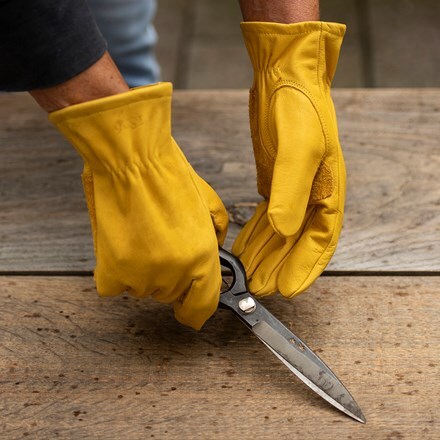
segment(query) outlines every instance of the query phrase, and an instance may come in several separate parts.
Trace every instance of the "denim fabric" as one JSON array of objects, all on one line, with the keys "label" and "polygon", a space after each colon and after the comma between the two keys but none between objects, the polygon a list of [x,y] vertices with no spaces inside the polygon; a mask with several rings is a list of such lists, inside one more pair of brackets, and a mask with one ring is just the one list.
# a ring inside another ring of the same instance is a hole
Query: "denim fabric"
[{"label": "denim fabric", "polygon": [[160,76],[160,69],[154,53],[154,49],[157,39],[157,35],[152,23],[156,9],[156,0],[87,0],[100,30],[107,42],[109,51],[116,64],[130,87],[140,86],[158,81]]}]

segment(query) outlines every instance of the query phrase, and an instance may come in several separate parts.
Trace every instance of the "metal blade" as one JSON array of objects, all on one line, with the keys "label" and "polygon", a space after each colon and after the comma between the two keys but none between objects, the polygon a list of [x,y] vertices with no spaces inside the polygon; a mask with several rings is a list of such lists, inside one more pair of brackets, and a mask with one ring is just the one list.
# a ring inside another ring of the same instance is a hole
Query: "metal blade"
[{"label": "metal blade", "polygon": [[362,423],[367,422],[361,410],[349,392],[331,371],[300,339],[295,336],[293,340],[285,337],[265,321],[258,321],[251,328],[252,332],[302,381],[314,391],[323,398],[338,409],[354,419]]}]

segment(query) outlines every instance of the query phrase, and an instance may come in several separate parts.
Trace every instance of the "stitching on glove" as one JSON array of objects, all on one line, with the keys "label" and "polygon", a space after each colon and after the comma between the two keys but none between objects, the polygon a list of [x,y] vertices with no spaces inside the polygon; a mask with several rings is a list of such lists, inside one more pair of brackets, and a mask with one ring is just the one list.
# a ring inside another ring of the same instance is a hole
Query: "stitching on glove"
[{"label": "stitching on glove", "polygon": [[[278,235],[274,230],[271,236],[262,244],[259,250],[253,257],[249,262],[248,260],[248,265],[249,267],[253,265],[254,262],[263,251],[263,250],[267,244],[271,241],[274,236],[278,236]],[[253,274],[258,268],[258,264],[257,267],[254,269]]]},{"label": "stitching on glove", "polygon": [[[270,279],[280,266],[284,264],[286,259],[288,258],[295,249],[295,246],[302,236],[304,232],[313,221],[317,211],[317,208],[313,208],[311,214],[310,212],[310,216],[302,226],[301,230],[299,231],[298,238],[295,243],[296,244],[292,245],[290,251],[286,253],[286,254],[275,267],[267,279]],[[266,296],[270,295],[275,292],[275,291],[269,293],[265,295],[259,295],[262,296]],[[287,298],[291,298],[296,295],[294,294],[290,296],[285,297]],[[266,286],[267,282],[266,283],[260,290],[264,288]],[[258,292],[254,293],[258,295]]]},{"label": "stitching on glove", "polygon": [[[269,104],[278,89],[289,86],[301,93],[303,93],[311,102],[314,108],[317,113],[319,119],[324,133],[325,146],[325,150],[321,159],[321,161],[324,159],[328,152],[329,140],[329,134],[328,129],[323,116],[317,104],[314,99],[312,94],[307,88],[296,82],[291,80],[280,80],[273,86],[270,97]],[[269,132],[269,117],[268,112],[266,112],[265,119],[265,125]]]},{"label": "stitching on glove", "polygon": [[317,32],[327,33],[331,35],[337,36],[341,36],[342,34],[337,32],[326,30],[328,29],[323,29],[322,22],[321,25],[321,29],[314,29],[306,32],[296,33],[297,32],[289,33],[281,33],[267,32],[263,32],[247,30],[243,30],[243,33],[248,34],[254,35],[271,36],[280,36],[299,37],[304,35],[308,35]]},{"label": "stitching on glove", "polygon": [[185,302],[185,299],[186,301],[188,295],[191,290],[193,283],[197,280],[193,279],[192,278],[191,282],[188,287],[176,300],[176,302],[180,303],[182,306]]},{"label": "stitching on glove", "polygon": [[150,101],[165,100],[171,100],[171,96],[153,97],[143,98],[130,96],[130,100],[136,98],[136,101],[128,103],[124,102],[118,103],[120,104],[115,104],[111,107],[105,109],[97,110],[92,109],[92,108],[85,112],[81,112],[81,115],[70,115],[69,113],[77,110],[77,107],[82,106],[92,105],[93,100],[78,104],[75,104],[64,109],[58,110],[50,114],[49,118],[53,123],[58,124],[62,124],[66,122],[66,120],[70,121],[74,120],[78,120],[92,116],[96,116],[123,107],[125,108],[146,100]]},{"label": "stitching on glove", "polygon": [[264,218],[267,214],[267,208],[268,206],[267,201],[263,201],[258,205],[253,215],[256,215],[257,210],[263,203],[267,203],[264,211],[260,216],[257,222],[254,226],[246,241],[243,246],[243,249],[241,253],[236,255],[240,258],[243,254],[247,248],[255,231],[258,227],[260,223]]},{"label": "stitching on glove", "polygon": [[94,185],[93,176],[92,172],[86,164],[85,168],[87,168],[82,174],[82,178],[84,191],[87,205],[89,213],[91,224],[92,232],[94,247],[95,256],[97,256],[97,221],[95,205],[94,196]]},{"label": "stitching on glove", "polygon": [[[326,254],[328,249],[333,242],[336,230],[337,221],[339,216],[343,214],[338,208],[335,218],[333,226],[333,229],[331,238],[327,244],[327,245],[315,263],[310,270],[308,274],[303,283],[299,286],[298,291],[300,291],[305,284],[307,284],[308,279],[309,279],[311,274],[315,268],[320,262],[324,257]],[[329,260],[326,265],[326,267],[329,262]]]},{"label": "stitching on glove", "polygon": [[139,171],[141,176],[147,174],[153,166],[152,164],[146,165],[141,162],[133,162],[122,167],[115,169],[109,167],[105,164],[101,163],[105,171],[113,178],[118,178],[120,179],[126,177],[129,173],[133,174],[137,171]]},{"label": "stitching on glove", "polygon": [[320,75],[320,56],[321,52],[322,36],[322,21],[321,24],[318,39],[318,45],[316,58],[317,60],[317,70],[316,68],[317,81],[318,87],[321,88],[321,82],[319,77]]}]

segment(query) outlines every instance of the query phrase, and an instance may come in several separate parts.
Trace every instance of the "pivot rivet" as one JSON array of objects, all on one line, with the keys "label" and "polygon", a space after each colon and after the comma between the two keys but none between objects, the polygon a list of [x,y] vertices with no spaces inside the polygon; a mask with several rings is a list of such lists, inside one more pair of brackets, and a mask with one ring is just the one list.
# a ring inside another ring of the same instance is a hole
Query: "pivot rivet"
[{"label": "pivot rivet", "polygon": [[246,314],[250,314],[256,310],[256,304],[253,298],[251,297],[247,297],[239,301],[239,306],[240,310]]}]

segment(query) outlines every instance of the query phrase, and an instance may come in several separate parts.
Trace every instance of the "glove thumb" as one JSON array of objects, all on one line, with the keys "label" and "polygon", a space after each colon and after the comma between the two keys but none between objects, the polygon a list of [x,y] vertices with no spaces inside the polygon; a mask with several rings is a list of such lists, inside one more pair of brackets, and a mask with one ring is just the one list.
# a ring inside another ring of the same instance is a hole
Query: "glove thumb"
[{"label": "glove thumb", "polygon": [[199,190],[209,209],[216,233],[219,246],[222,246],[225,240],[229,221],[228,214],[224,205],[220,198],[212,187],[194,171],[194,179]]},{"label": "glove thumb", "polygon": [[314,180],[325,153],[325,138],[317,111],[308,97],[302,92],[292,87],[288,86],[277,91],[274,95],[270,118],[273,138],[277,147],[277,153],[274,166],[268,210],[268,218],[274,230],[282,237],[292,236],[300,229],[308,206]]},{"label": "glove thumb", "polygon": [[200,177],[192,167],[181,150],[173,138],[173,142],[179,153],[183,159],[187,164],[189,171],[198,190],[203,200],[206,204],[210,212],[219,245],[222,246],[226,237],[229,220],[227,211],[222,201],[215,191],[205,180]]}]

